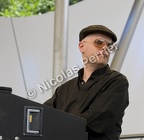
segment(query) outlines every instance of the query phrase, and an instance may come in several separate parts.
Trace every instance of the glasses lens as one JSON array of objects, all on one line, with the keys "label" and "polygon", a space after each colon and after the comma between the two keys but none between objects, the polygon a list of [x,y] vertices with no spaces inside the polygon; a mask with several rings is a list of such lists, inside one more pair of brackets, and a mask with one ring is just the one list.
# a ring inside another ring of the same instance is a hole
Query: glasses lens
[{"label": "glasses lens", "polygon": [[109,46],[108,45],[108,49],[109,53],[114,53],[117,49],[117,44],[113,44]]},{"label": "glasses lens", "polygon": [[105,41],[96,39],[94,42],[96,47],[101,48],[105,45]]}]

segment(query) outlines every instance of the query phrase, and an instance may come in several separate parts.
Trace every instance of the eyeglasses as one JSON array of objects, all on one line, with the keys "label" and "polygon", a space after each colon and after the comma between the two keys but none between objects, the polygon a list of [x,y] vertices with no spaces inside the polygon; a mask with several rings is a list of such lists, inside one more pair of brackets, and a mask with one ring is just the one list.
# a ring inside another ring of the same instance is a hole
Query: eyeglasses
[{"label": "eyeglasses", "polygon": [[[112,53],[116,51],[117,49],[117,44],[112,42],[110,42],[110,43],[103,39],[96,39],[93,43],[94,43],[94,46],[101,49],[106,45],[107,45],[107,49],[109,53]],[[83,42],[92,43],[85,40],[83,40]]]}]

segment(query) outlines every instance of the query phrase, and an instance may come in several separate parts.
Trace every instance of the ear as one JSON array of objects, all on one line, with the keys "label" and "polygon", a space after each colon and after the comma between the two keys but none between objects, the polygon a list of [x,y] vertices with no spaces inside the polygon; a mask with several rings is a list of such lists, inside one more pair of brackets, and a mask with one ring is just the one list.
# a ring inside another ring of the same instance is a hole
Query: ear
[{"label": "ear", "polygon": [[84,46],[83,42],[79,42],[79,49],[81,53],[84,52]]}]

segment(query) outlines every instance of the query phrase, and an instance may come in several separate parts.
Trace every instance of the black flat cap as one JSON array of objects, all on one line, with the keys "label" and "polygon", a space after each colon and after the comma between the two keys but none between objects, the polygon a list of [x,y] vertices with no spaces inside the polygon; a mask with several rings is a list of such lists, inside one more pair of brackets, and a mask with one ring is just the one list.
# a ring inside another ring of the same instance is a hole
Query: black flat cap
[{"label": "black flat cap", "polygon": [[91,25],[81,30],[79,34],[79,41],[83,40],[86,36],[91,35],[89,34],[101,33],[110,37],[111,37],[113,42],[116,42],[117,40],[117,36],[109,29],[105,26],[101,25]]}]

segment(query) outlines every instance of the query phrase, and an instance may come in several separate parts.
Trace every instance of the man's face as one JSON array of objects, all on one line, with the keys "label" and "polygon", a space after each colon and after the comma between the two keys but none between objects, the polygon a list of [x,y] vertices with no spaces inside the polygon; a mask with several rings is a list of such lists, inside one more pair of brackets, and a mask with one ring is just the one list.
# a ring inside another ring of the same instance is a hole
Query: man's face
[{"label": "man's face", "polygon": [[110,55],[109,51],[107,50],[110,44],[111,45],[113,43],[111,38],[105,35],[101,34],[91,34],[93,35],[89,35],[82,40],[79,44],[79,48],[82,54],[83,59],[84,63],[85,66],[90,65],[106,65],[108,63]]}]

